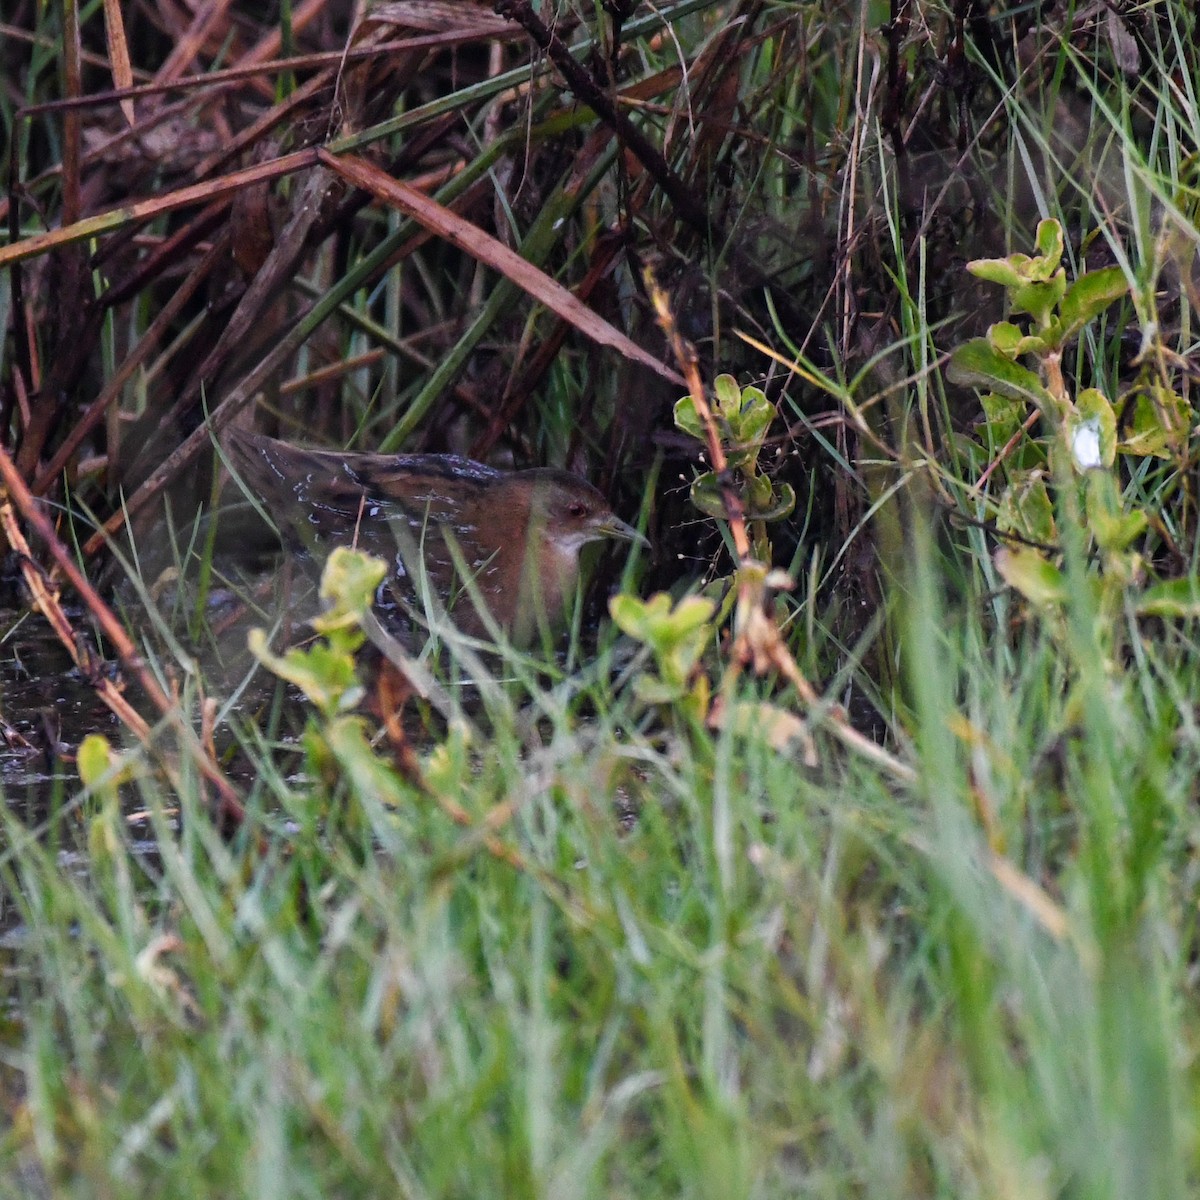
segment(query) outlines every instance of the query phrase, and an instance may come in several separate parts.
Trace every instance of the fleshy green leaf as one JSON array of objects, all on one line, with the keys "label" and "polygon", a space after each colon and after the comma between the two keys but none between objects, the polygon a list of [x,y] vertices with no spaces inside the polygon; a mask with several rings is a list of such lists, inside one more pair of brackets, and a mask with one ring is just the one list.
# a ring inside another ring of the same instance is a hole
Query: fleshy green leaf
[{"label": "fleshy green leaf", "polygon": [[742,407],[742,392],[738,385],[736,378],[732,374],[724,373],[717,376],[713,386],[717,409],[722,416],[729,420],[736,418]]},{"label": "fleshy green leaf", "polygon": [[766,489],[759,489],[761,495],[752,489],[747,517],[759,521],[775,521],[790,515],[794,510],[796,501],[795,490],[787,483],[774,484],[767,476],[758,476],[755,480],[755,485],[760,480],[766,480]]},{"label": "fleshy green leaf", "polygon": [[1030,278],[1048,280],[1061,262],[1064,246],[1064,241],[1060,223],[1053,217],[1039,222],[1035,236],[1035,245],[1038,255]]},{"label": "fleshy green leaf", "polygon": [[711,621],[716,605],[707,597],[687,596],[672,606],[669,595],[660,592],[647,601],[623,594],[610,600],[610,615],[623,632],[648,646],[655,657],[658,677],[644,675],[645,682],[635,685],[636,693],[648,703],[665,703],[686,692],[689,678],[711,634]]},{"label": "fleshy green leaf", "polygon": [[108,741],[101,734],[89,734],[80,745],[76,753],[76,767],[81,781],[88,789],[94,789],[114,765],[117,760]]},{"label": "fleshy green leaf", "polygon": [[716,474],[712,472],[705,472],[693,481],[690,491],[690,499],[694,506],[704,514],[719,519],[726,519],[727,515],[723,493]]},{"label": "fleshy green leaf", "polygon": [[249,648],[256,658],[273,673],[297,686],[326,717],[346,711],[359,702],[363,693],[356,676],[353,656],[341,650],[334,650],[319,641],[304,651],[293,647],[283,656],[275,655],[269,648],[264,630],[252,629],[248,636]]},{"label": "fleshy green leaf", "polygon": [[979,278],[1008,287],[1020,286],[1028,278],[1022,273],[1030,261],[1029,256],[1022,254],[1015,254],[1006,258],[972,260],[967,263],[967,271]]},{"label": "fleshy green leaf", "polygon": [[1062,342],[1066,341],[1103,310],[1128,292],[1128,281],[1120,267],[1111,267],[1086,273],[1075,281],[1064,294],[1059,310],[1062,327]]},{"label": "fleshy green leaf", "polygon": [[1008,548],[1003,546],[994,556],[995,565],[1004,581],[1037,606],[1055,605],[1063,602],[1067,595],[1066,579],[1062,572],[1039,551],[1029,547]]},{"label": "fleshy green leaf", "polygon": [[1048,544],[1055,542],[1057,534],[1052,505],[1042,471],[1031,471],[1022,475],[1002,495],[996,520],[1000,532],[1015,532],[1030,540]]},{"label": "fleshy green leaf", "polygon": [[984,338],[974,338],[953,350],[946,375],[953,383],[980,388],[1014,399],[1031,401],[1048,413],[1054,413],[1057,407],[1053,399],[1036,374],[1019,364],[1012,362],[998,351]]},{"label": "fleshy green leaf", "polygon": [[396,808],[412,795],[401,778],[373,749],[367,735],[367,727],[363,718],[355,716],[341,716],[329,722],[322,732],[324,742],[346,778],[358,794],[376,797],[385,804]]},{"label": "fleshy green leaf", "polygon": [[668,594],[659,592],[646,601],[624,592],[616,595],[609,600],[609,609],[610,615],[619,628],[628,636],[644,643],[649,640],[649,621],[652,611],[664,614],[669,611],[671,602]]},{"label": "fleshy green leaf", "polygon": [[1003,446],[1016,431],[1024,420],[1027,412],[1027,403],[1022,399],[1017,399],[989,391],[981,394],[980,399],[985,419],[976,426],[984,431],[984,440],[996,448]]},{"label": "fleshy green leaf", "polygon": [[706,441],[706,434],[704,425],[696,411],[694,399],[689,395],[682,398],[676,402],[673,412],[674,420],[676,427],[686,434],[702,442]]},{"label": "fleshy green leaf", "polygon": [[1049,344],[1045,336],[1027,334],[1018,326],[1010,322],[998,322],[989,328],[987,337],[994,347],[1010,360],[1015,360],[1025,354],[1036,354],[1045,352]]},{"label": "fleshy green leaf", "polygon": [[1132,455],[1171,458],[1183,451],[1193,423],[1193,412],[1185,397],[1154,384],[1149,391],[1140,392],[1126,402],[1134,406],[1130,416],[1127,407],[1123,422],[1124,434],[1119,444],[1121,450]]},{"label": "fleshy green leaf", "polygon": [[345,547],[334,547],[321,574],[320,596],[330,604],[329,608],[312,622],[315,629],[324,634],[360,624],[362,617],[371,606],[377,589],[387,574],[388,566],[383,559]]},{"label": "fleshy green leaf", "polygon": [[1086,502],[1087,523],[1100,547],[1109,552],[1123,552],[1143,533],[1148,523],[1148,516],[1140,509],[1128,510],[1124,504],[1115,475],[1110,471],[1090,473],[1087,481]]},{"label": "fleshy green leaf", "polygon": [[774,408],[767,400],[764,393],[760,389],[749,387],[743,391],[743,404],[738,413],[730,419],[731,431],[735,440],[743,445],[753,444],[757,448],[761,442],[775,414]]},{"label": "fleshy green leaf", "polygon": [[1089,523],[1096,537],[1098,544],[1105,549],[1116,552],[1124,551],[1143,534],[1148,524],[1148,516],[1139,509],[1127,512],[1089,517]]},{"label": "fleshy green leaf", "polygon": [[653,647],[666,648],[702,628],[711,618],[717,605],[708,597],[687,596],[673,606],[668,593],[660,592],[646,601],[627,594],[619,594],[611,599],[609,607],[611,616],[620,629],[629,636]]},{"label": "fleshy green leaf", "polygon": [[1137,603],[1137,611],[1140,615],[1167,618],[1177,618],[1200,617],[1200,577],[1191,576],[1163,582],[1147,588]]},{"label": "fleshy green leaf", "polygon": [[1039,326],[1044,337],[1047,333],[1055,307],[1064,296],[1066,289],[1066,273],[1061,267],[1046,280],[1037,280],[1020,286],[1010,291],[1010,302],[1016,310],[1029,313]]}]

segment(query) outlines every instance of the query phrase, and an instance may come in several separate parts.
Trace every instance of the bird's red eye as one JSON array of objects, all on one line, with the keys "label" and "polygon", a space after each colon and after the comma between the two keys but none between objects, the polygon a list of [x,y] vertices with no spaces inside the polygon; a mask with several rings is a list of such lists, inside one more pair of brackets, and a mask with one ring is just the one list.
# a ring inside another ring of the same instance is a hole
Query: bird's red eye
[{"label": "bird's red eye", "polygon": [[570,515],[575,518],[583,517],[587,511],[586,505],[579,501],[575,501],[570,504],[568,510]]}]

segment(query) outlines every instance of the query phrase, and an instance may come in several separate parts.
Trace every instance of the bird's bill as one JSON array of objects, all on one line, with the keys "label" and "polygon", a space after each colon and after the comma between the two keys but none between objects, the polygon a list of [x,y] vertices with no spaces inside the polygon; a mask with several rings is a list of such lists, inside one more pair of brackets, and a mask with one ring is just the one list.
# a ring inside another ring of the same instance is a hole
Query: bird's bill
[{"label": "bird's bill", "polygon": [[629,542],[645,548],[650,548],[650,542],[646,537],[630,525],[620,519],[613,514],[605,518],[594,527],[596,536]]}]

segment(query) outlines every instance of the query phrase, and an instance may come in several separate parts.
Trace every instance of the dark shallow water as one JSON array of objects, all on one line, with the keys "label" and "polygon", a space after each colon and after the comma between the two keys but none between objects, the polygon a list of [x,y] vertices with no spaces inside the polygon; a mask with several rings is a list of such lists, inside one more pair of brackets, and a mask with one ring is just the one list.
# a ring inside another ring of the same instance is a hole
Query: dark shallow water
[{"label": "dark shallow water", "polygon": [[[81,791],[75,760],[77,747],[89,734],[102,733],[117,748],[129,745],[130,735],[105,705],[41,615],[0,608],[0,797],[17,823],[41,839],[53,825],[58,865],[67,873],[86,869],[86,836],[77,820],[60,821]],[[0,979],[5,977],[7,958],[20,948],[24,934],[13,898],[0,886]],[[128,828],[131,852],[151,858],[157,853],[153,841],[141,841],[146,826],[137,820]],[[125,690],[134,708],[153,723],[154,711],[133,685]],[[74,629],[86,632],[90,645],[94,646],[87,615],[77,610],[66,614]],[[0,988],[0,1021],[5,1012],[6,994]],[[6,854],[5,834],[0,833],[0,857]],[[244,628],[233,635],[245,642]]]},{"label": "dark shallow water", "polygon": [[[0,796],[19,825],[30,831],[41,830],[55,807],[69,800],[79,789],[73,753],[80,741],[92,731],[118,738],[117,724],[40,615],[0,609]],[[16,1022],[13,972],[25,935],[14,898],[0,887],[0,976],[7,985],[0,990],[0,1022]],[[74,612],[69,616],[76,628],[87,627]],[[6,836],[0,835],[0,855],[7,855]],[[59,854],[68,855],[74,851],[63,849]]]},{"label": "dark shallow water", "polygon": [[10,806],[41,800],[43,804],[57,780],[70,786],[75,780],[74,749],[92,731],[112,735],[118,724],[76,667],[42,616],[0,609],[0,788]]},{"label": "dark shallow water", "polygon": [[[0,788],[10,806],[22,799],[47,798],[56,784],[68,786],[68,794],[78,786],[73,754],[88,734],[104,733],[117,747],[127,745],[130,736],[99,697],[93,685],[74,664],[42,615],[0,606]],[[286,604],[270,591],[279,581],[268,573],[262,607],[250,609],[225,587],[215,586],[206,614],[204,641],[193,645],[183,633],[193,602],[190,591],[155,591],[156,620],[151,620],[136,591],[119,591],[111,601],[134,639],[158,665],[153,674],[168,674],[186,692],[186,677],[193,669],[204,682],[205,692],[219,701],[240,691],[254,663],[246,647],[247,633],[253,625],[270,629],[278,646],[283,612],[289,621],[302,622],[316,606],[288,590]],[[70,623],[116,672],[115,654],[94,634],[90,615],[77,608],[66,612]],[[125,696],[151,725],[158,715],[135,681],[127,680]],[[259,670],[257,691],[269,694],[274,682]],[[168,628],[177,642],[167,643],[159,632]]]}]

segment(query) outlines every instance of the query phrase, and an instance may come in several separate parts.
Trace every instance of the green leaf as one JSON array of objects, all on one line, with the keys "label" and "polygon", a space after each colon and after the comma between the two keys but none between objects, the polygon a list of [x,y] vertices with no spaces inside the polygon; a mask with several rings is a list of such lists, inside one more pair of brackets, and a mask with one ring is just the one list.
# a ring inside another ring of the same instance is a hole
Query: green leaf
[{"label": "green leaf", "polygon": [[320,597],[329,603],[328,609],[311,623],[320,633],[328,634],[334,630],[358,626],[373,603],[376,591],[388,572],[388,565],[383,559],[345,547],[335,547],[325,564],[320,583]]},{"label": "green leaf", "polygon": [[693,481],[690,491],[690,499],[694,506],[704,514],[722,520],[727,518],[723,492],[719,484],[717,475],[712,472],[705,472]]},{"label": "green leaf", "polygon": [[978,278],[1010,288],[1020,286],[1027,278],[1025,271],[1030,260],[1028,256],[1023,254],[1015,254],[1006,258],[973,260],[967,263],[967,270]]},{"label": "green leaf", "polygon": [[[1155,383],[1148,390],[1140,392],[1127,400],[1123,423],[1124,434],[1118,446],[1121,450],[1132,455],[1171,458],[1182,453],[1186,446],[1193,420],[1193,412],[1186,398]],[[1133,407],[1130,415],[1129,407],[1131,403]]]},{"label": "green leaf", "polygon": [[716,377],[713,387],[718,412],[728,420],[736,418],[742,407],[742,392],[738,385],[736,378],[732,374],[724,373]]},{"label": "green leaf", "polygon": [[1051,415],[1058,409],[1055,402],[1036,374],[1019,364],[1012,362],[998,351],[984,338],[975,338],[954,349],[947,370],[947,376],[951,382],[997,393],[1010,398],[1031,401]]},{"label": "green leaf", "polygon": [[774,484],[767,476],[757,476],[755,482],[766,480],[766,489],[752,489],[747,515],[750,519],[769,522],[781,519],[788,516],[794,511],[796,500],[795,490],[787,483]]},{"label": "green leaf", "polygon": [[283,657],[270,652],[264,630],[255,628],[248,635],[249,649],[268,670],[298,687],[322,714],[329,717],[352,708],[362,698],[363,690],[357,681],[353,656],[341,649],[333,649],[322,643],[316,643],[306,650],[291,648]]},{"label": "green leaf", "polygon": [[704,627],[716,610],[715,602],[708,597],[686,596],[673,606],[669,594],[661,591],[646,601],[627,594],[619,594],[611,599],[609,607],[611,616],[620,629],[629,636],[654,648],[667,649]]},{"label": "green leaf", "polygon": [[1124,551],[1143,534],[1148,524],[1148,517],[1144,512],[1137,510],[1114,514],[1103,513],[1093,516],[1089,514],[1089,524],[1096,537],[1097,543],[1105,550],[1116,552]]},{"label": "green leaf", "polygon": [[[955,455],[964,460],[964,466],[973,473],[977,474],[986,468],[990,460],[991,451],[974,436],[962,431],[950,430],[949,438]],[[978,423],[977,428],[982,428],[982,423]]]},{"label": "green leaf", "polygon": [[1136,608],[1139,615],[1167,618],[1179,618],[1200,617],[1200,577],[1190,576],[1160,583],[1146,589],[1137,603]]},{"label": "green leaf", "polygon": [[1103,310],[1126,294],[1128,290],[1128,282],[1124,272],[1118,266],[1085,273],[1072,284],[1063,297],[1059,310],[1059,315],[1062,326],[1062,340],[1063,344]]},{"label": "green leaf", "polygon": [[984,441],[996,450],[1004,445],[1023,422],[1028,411],[1027,404],[1021,399],[1016,399],[989,391],[981,394],[980,400],[984,415],[984,420],[976,425]]},{"label": "green leaf", "polygon": [[1062,603],[1067,597],[1066,576],[1039,551],[1029,547],[1008,548],[1003,546],[994,556],[995,565],[1004,581],[1034,604],[1041,607]]},{"label": "green leaf", "polygon": [[1039,471],[1030,471],[1017,479],[1002,495],[996,520],[1000,533],[1015,532],[1029,540],[1049,544],[1056,542],[1057,534],[1052,505],[1043,473]]},{"label": "green leaf", "polygon": [[1109,552],[1123,552],[1143,533],[1148,523],[1148,516],[1141,509],[1127,510],[1115,474],[1110,471],[1094,471],[1088,475],[1086,495],[1086,514],[1087,524],[1100,547]]},{"label": "green leaf", "polygon": [[686,434],[702,442],[706,442],[707,438],[705,427],[696,410],[693,398],[689,394],[677,401],[674,407],[673,413],[675,426]]},{"label": "green leaf", "polygon": [[1055,219],[1040,221],[1035,236],[1035,242],[1038,253],[1034,258],[1022,253],[1015,253],[1004,258],[973,260],[967,264],[967,269],[979,278],[1000,284],[1011,290],[1030,284],[1048,282],[1059,268],[1063,250],[1063,239],[1061,227]]},{"label": "green leaf", "polygon": [[1035,236],[1035,247],[1039,256],[1035,261],[1034,272],[1029,278],[1047,280],[1061,263],[1064,246],[1064,241],[1060,223],[1056,219],[1050,218],[1039,222]]},{"label": "green leaf", "polygon": [[347,780],[359,795],[370,796],[395,809],[412,796],[412,790],[394,770],[376,754],[369,741],[366,724],[363,718],[355,716],[341,716],[329,722],[321,732],[324,742]]},{"label": "green leaf", "polygon": [[[749,386],[741,390],[733,374],[723,373],[714,380],[714,414],[717,420],[719,436],[731,467],[753,469],[775,411],[760,388]],[[691,396],[678,400],[674,409],[674,420],[677,427],[687,435],[707,443],[707,432]],[[711,496],[702,496],[697,505],[709,515],[724,516],[723,508],[713,511]]]},{"label": "green leaf", "polygon": [[1034,318],[1043,336],[1048,332],[1054,310],[1066,292],[1066,272],[1061,268],[1046,280],[1036,280],[1010,290],[1010,302],[1014,309],[1028,313]]},{"label": "green leaf", "polygon": [[661,592],[647,600],[625,593],[621,593],[611,598],[609,604],[610,617],[627,636],[647,644],[652,636],[653,621],[669,613],[671,605],[669,593]]},{"label": "green leaf", "polygon": [[1025,354],[1040,354],[1046,351],[1049,344],[1045,336],[1027,334],[1018,326],[1010,322],[997,322],[988,329],[987,337],[994,347],[1010,360],[1015,360]]},{"label": "green leaf", "polygon": [[757,460],[761,447],[761,441],[744,444],[729,443],[726,447],[727,466],[752,477],[756,477],[754,473],[757,468]]},{"label": "green leaf", "polygon": [[112,767],[115,761],[111,746],[103,736],[98,734],[89,734],[80,745],[76,753],[76,766],[79,777],[84,786],[93,790]]},{"label": "green leaf", "polygon": [[742,394],[743,404],[739,412],[730,418],[730,427],[734,440],[744,446],[753,444],[756,449],[760,446],[768,428],[775,415],[774,407],[767,401],[765,395],[759,388],[747,387]]},{"label": "green leaf", "polygon": [[682,694],[712,632],[711,621],[716,605],[706,597],[686,596],[673,606],[667,593],[658,593],[647,602],[624,594],[610,600],[610,615],[623,632],[648,646],[655,657],[659,677],[644,676],[646,683],[634,687],[648,703],[665,703],[664,695],[672,698]]}]

